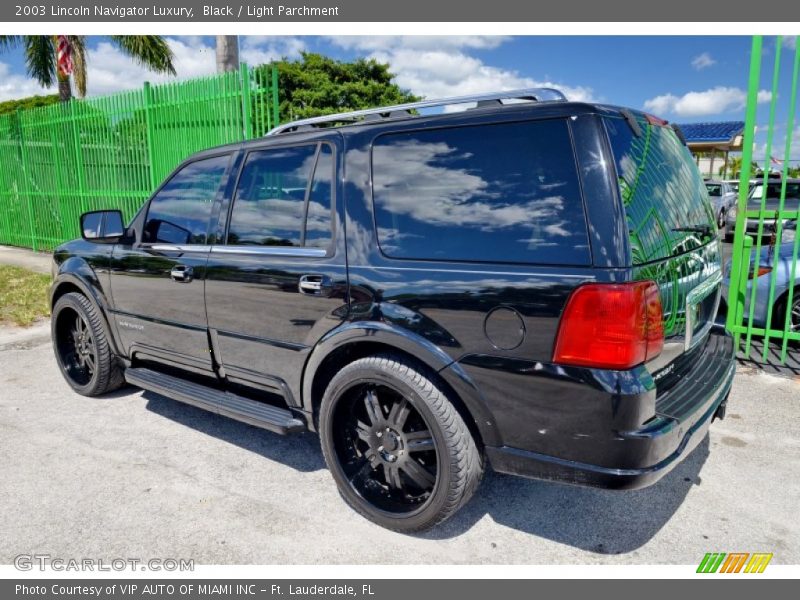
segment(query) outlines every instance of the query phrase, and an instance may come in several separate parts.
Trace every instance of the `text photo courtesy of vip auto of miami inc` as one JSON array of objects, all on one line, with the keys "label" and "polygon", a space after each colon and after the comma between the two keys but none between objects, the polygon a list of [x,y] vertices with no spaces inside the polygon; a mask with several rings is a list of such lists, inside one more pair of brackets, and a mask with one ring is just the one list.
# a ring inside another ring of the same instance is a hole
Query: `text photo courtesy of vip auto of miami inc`
[{"label": "text photo courtesy of vip auto of miami inc", "polygon": [[[155,590],[159,595],[282,595],[347,595],[392,597],[388,582],[366,581],[352,565],[374,565],[371,575],[394,578],[396,565],[435,565],[442,570],[475,564],[517,578],[565,564],[563,577],[587,564],[610,570],[636,565],[642,575],[723,581],[791,576],[800,554],[796,509],[799,485],[800,241],[796,234],[800,197],[799,53],[796,36],[490,35],[210,35],[211,29],[175,24],[176,33],[137,35],[55,24],[55,31],[0,35],[0,452],[2,456],[0,561],[7,579],[57,577],[180,577],[184,584],[216,564],[215,576],[263,578],[248,588]],[[100,597],[144,593],[97,584]],[[312,578],[352,580],[313,590],[305,584]],[[59,595],[47,585],[32,595]],[[93,593],[64,588],[74,598]]]}]

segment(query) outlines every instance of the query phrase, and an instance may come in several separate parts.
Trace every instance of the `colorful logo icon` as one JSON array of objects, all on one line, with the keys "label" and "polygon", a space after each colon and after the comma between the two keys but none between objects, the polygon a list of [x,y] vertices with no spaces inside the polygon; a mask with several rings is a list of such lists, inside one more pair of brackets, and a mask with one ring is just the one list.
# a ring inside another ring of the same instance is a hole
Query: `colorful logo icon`
[{"label": "colorful logo icon", "polygon": [[696,572],[701,573],[763,573],[769,563],[773,557],[773,553],[706,553],[699,565]]}]

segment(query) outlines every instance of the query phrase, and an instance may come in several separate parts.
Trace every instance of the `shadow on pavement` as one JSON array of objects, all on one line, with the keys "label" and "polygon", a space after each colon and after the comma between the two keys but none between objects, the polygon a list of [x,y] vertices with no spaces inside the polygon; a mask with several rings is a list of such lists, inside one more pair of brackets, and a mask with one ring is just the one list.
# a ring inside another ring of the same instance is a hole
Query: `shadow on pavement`
[{"label": "shadow on pavement", "polygon": [[311,433],[300,433],[287,436],[280,435],[164,397],[152,392],[146,391],[142,395],[147,401],[147,409],[159,415],[203,433],[212,436],[269,459],[278,462],[302,472],[318,471],[325,468],[318,437]]},{"label": "shadow on pavement", "polygon": [[[618,554],[633,551],[646,543],[665,525],[680,506],[693,485],[701,485],[700,471],[708,456],[709,440],[708,435],[694,451],[671,472],[650,488],[632,491],[612,491],[531,480],[488,472],[473,500],[451,519],[433,530],[419,535],[422,539],[448,539],[464,534],[486,515],[499,524],[527,533],[585,550],[603,554]],[[194,429],[303,472],[314,471],[325,468],[317,435],[309,433],[281,436],[145,391],[148,410]]]}]

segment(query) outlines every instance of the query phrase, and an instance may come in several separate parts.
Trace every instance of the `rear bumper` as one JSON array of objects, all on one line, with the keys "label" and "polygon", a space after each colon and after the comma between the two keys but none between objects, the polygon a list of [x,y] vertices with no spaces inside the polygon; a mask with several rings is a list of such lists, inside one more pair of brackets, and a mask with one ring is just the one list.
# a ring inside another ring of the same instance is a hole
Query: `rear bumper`
[{"label": "rear bumper", "polygon": [[[513,438],[520,443],[486,447],[486,453],[492,467],[497,472],[574,484],[614,489],[634,489],[648,486],[662,477],[683,460],[704,438],[715,415],[722,417],[735,372],[734,349],[731,337],[718,329],[711,333],[697,356],[691,358],[696,365],[664,394],[657,395],[655,389],[625,395],[589,390],[583,391],[583,400],[596,406],[590,415],[594,422],[590,425],[584,421],[569,420],[557,402],[567,399],[551,395],[549,400],[566,424],[562,426],[553,421],[552,429],[528,430],[528,435],[504,435],[504,439]],[[624,427],[625,417],[636,419],[637,407],[647,407],[649,402],[656,415],[634,429]],[[642,371],[629,374],[629,379],[646,379]],[[610,405],[611,411],[597,410]]]}]

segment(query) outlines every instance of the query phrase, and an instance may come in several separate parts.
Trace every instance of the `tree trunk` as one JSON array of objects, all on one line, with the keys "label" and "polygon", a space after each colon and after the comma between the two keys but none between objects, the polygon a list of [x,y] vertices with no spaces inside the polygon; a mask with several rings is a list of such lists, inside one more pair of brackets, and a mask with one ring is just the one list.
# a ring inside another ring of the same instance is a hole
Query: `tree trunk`
[{"label": "tree trunk", "polygon": [[72,99],[72,94],[71,83],[68,76],[65,77],[60,75],[58,77],[58,82],[59,98],[61,102],[67,102]]},{"label": "tree trunk", "polygon": [[238,37],[234,35],[232,36],[226,36],[218,35],[216,38],[216,59],[217,71],[221,73],[235,70],[239,68],[239,58]]}]

